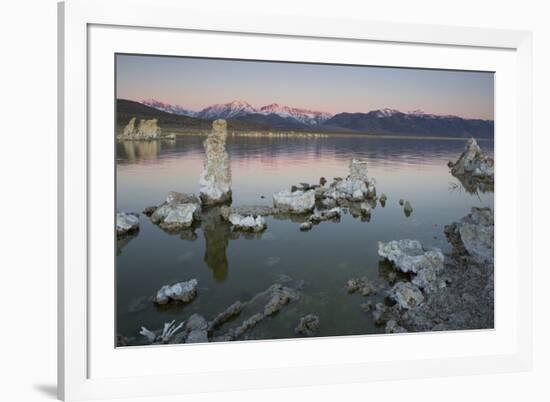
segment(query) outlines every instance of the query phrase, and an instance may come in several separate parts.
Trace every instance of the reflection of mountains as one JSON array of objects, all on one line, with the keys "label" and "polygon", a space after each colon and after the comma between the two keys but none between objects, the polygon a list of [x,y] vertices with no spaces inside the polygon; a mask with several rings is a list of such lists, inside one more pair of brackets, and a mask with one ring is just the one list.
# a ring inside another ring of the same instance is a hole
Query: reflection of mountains
[{"label": "reflection of mountains", "polygon": [[[381,162],[385,164],[423,162],[437,158],[454,160],[463,151],[464,141],[444,140],[408,139],[381,139],[352,136],[334,135],[333,137],[317,138],[305,138],[249,137],[229,136],[227,142],[227,149],[233,161],[257,159],[275,157],[301,157],[305,155],[316,157],[329,157],[348,159],[350,154],[354,154],[362,158],[367,158],[374,163]],[[170,142],[140,142],[136,141],[120,143],[118,149],[118,157],[132,161],[143,159],[153,159],[159,156],[174,156],[183,157],[191,155],[204,154],[203,146],[204,136],[184,136]],[[483,149],[491,156],[493,143],[486,141]]]}]

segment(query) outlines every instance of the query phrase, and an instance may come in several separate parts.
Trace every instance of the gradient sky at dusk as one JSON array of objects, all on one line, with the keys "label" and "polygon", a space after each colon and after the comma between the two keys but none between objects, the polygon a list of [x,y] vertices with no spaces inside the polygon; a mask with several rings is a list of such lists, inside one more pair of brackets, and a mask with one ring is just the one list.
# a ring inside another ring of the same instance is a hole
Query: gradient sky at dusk
[{"label": "gradient sky at dusk", "polygon": [[273,103],[334,113],[345,112],[364,112],[387,107],[403,111],[422,110],[427,113],[456,115],[469,118],[494,119],[494,86],[493,73],[352,66],[318,64],[307,64],[172,57],[117,55],[117,98],[139,101],[150,98],[179,105],[196,111],[215,103],[225,103],[235,100],[244,100],[257,107]]}]

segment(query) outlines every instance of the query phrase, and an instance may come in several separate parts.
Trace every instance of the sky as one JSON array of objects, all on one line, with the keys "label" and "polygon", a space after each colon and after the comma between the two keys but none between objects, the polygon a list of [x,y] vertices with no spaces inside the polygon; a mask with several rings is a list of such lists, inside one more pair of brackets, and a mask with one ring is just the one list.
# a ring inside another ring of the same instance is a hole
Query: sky
[{"label": "sky", "polygon": [[364,112],[384,108],[398,109],[403,112],[417,110],[440,115],[455,115],[467,118],[494,119],[494,74],[490,72],[478,72],[380,67],[276,62],[135,55],[116,55],[117,98],[139,101],[150,98],[198,111],[212,104],[243,100],[258,108],[272,103],[333,113],[348,112]]}]

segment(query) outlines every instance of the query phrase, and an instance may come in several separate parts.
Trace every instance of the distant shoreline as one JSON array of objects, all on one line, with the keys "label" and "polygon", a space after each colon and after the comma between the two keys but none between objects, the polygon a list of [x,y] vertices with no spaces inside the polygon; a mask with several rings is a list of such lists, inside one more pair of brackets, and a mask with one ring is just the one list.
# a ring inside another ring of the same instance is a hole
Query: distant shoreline
[{"label": "distant shoreline", "polygon": [[[347,132],[319,132],[285,131],[250,131],[228,130],[228,135],[232,136],[266,138],[283,138],[287,137],[300,138],[327,138],[335,136],[358,137],[372,139],[386,139],[409,140],[437,140],[460,141],[466,141],[469,137],[443,137],[437,136],[382,134]],[[167,134],[173,134],[177,137],[194,136],[205,136],[209,134],[210,130],[188,130],[176,128],[166,128],[162,131]],[[477,141],[492,141],[492,139],[484,138],[476,138]]]}]

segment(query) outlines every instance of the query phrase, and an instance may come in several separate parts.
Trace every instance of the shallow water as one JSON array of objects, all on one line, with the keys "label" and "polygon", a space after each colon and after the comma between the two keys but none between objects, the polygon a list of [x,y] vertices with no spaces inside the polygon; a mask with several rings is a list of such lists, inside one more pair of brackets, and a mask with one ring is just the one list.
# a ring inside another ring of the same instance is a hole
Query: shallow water
[{"label": "shallow water", "polygon": [[[116,259],[117,332],[125,336],[138,338],[141,325],[156,330],[172,318],[180,321],[197,312],[210,319],[237,300],[246,301],[286,275],[305,282],[301,301],[289,305],[272,318],[265,320],[249,333],[250,338],[261,339],[295,337],[294,330],[301,316],[312,312],[320,317],[320,336],[380,333],[384,329],[374,325],[370,314],[365,314],[358,306],[367,299],[357,295],[348,295],[344,285],[349,278],[364,276],[382,284],[387,267],[377,256],[377,242],[407,238],[419,239],[425,247],[438,247],[448,252],[449,246],[443,233],[443,227],[467,214],[472,206],[493,206],[493,193],[468,193],[450,173],[446,165],[449,160],[456,160],[464,148],[465,141],[416,139],[384,139],[355,136],[332,135],[322,138],[228,137],[227,147],[231,158],[233,205],[256,204],[271,205],[273,193],[301,182],[318,183],[321,175],[331,181],[333,177],[346,177],[350,158],[368,158],[369,174],[377,179],[377,195],[384,193],[389,197],[385,207],[377,204],[368,223],[347,214],[337,223],[321,223],[308,232],[300,232],[296,222],[267,218],[268,229],[261,235],[252,238],[231,235],[227,227],[201,225],[193,239],[165,233],[141,214],[140,233],[120,245]],[[152,142],[123,142],[117,144],[117,210],[141,212],[146,206],[161,204],[170,190],[196,194],[203,161],[202,136],[184,136],[174,141]],[[190,304],[159,309],[147,300],[163,285],[197,277],[199,296]],[[398,202],[400,198],[410,201],[414,212],[407,218]],[[492,155],[493,143],[485,141],[479,144],[485,152]]]}]

